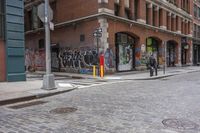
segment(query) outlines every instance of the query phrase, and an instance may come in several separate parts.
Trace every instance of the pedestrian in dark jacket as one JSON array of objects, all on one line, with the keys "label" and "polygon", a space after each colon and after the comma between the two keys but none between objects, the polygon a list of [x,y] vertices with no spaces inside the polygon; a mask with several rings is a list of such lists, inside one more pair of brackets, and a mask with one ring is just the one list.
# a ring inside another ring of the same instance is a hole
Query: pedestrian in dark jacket
[{"label": "pedestrian in dark jacket", "polygon": [[153,76],[154,74],[154,70],[155,72],[156,77],[157,75],[157,63],[155,57],[154,58],[153,53],[149,58],[150,72],[150,76]]}]

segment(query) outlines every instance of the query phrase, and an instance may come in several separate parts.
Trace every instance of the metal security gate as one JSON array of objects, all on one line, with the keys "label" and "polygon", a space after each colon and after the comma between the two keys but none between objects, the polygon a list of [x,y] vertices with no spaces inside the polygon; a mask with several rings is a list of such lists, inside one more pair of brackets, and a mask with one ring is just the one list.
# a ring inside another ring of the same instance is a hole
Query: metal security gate
[{"label": "metal security gate", "polygon": [[176,56],[176,43],[172,41],[168,41],[167,46],[167,66],[169,67],[172,66],[170,67],[175,66]]}]

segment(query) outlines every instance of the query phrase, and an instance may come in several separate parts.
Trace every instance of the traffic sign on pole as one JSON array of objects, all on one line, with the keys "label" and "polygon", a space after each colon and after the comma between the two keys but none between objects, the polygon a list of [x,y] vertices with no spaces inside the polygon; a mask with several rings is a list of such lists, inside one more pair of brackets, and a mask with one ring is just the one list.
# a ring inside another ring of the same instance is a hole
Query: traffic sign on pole
[{"label": "traffic sign on pole", "polygon": [[[51,55],[50,48],[51,50],[50,41],[50,20],[54,19],[53,18],[52,15],[53,13],[51,12],[53,12],[49,6],[49,0],[45,0],[45,4],[40,5],[38,8],[38,13],[39,11],[38,15],[39,15],[41,20],[44,22],[45,30],[45,43],[46,59],[46,75],[44,75],[43,80],[43,85],[42,89],[49,90],[56,89],[54,77],[54,74],[51,73]],[[52,13],[49,13],[50,12]]]},{"label": "traffic sign on pole", "polygon": [[100,66],[99,65],[99,40],[102,36],[102,28],[98,28],[94,31],[93,35],[96,39],[97,41],[97,59],[98,63],[97,61],[98,69],[98,76],[100,72],[99,70]]},{"label": "traffic sign on pole", "polygon": [[[37,11],[38,16],[42,22],[45,22],[45,4],[43,3],[39,5]],[[49,21],[52,21],[53,19],[53,11],[49,5],[48,3],[48,13]]]}]

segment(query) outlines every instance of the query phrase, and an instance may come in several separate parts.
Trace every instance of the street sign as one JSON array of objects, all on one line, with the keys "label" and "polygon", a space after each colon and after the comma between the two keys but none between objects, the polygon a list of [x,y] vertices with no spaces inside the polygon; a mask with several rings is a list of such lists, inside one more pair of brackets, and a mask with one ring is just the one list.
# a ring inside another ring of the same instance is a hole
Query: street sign
[{"label": "street sign", "polygon": [[98,38],[102,37],[102,33],[96,32],[95,33],[94,31],[93,36]]},{"label": "street sign", "polygon": [[102,28],[98,28],[94,31],[93,36],[97,38],[101,38],[102,36]]},{"label": "street sign", "polygon": [[146,47],[145,44],[142,44],[141,47],[141,51],[144,53],[146,51]]},{"label": "street sign", "polygon": [[53,32],[54,28],[54,23],[50,22],[49,25],[50,30],[52,30]]},{"label": "street sign", "polygon": [[[38,16],[42,22],[45,22],[45,4],[43,3],[39,5],[38,8],[37,12]],[[48,14],[49,20],[50,22],[53,18],[53,11],[49,5],[48,6]]]},{"label": "street sign", "polygon": [[98,28],[97,27],[96,32],[102,32],[102,28]]}]

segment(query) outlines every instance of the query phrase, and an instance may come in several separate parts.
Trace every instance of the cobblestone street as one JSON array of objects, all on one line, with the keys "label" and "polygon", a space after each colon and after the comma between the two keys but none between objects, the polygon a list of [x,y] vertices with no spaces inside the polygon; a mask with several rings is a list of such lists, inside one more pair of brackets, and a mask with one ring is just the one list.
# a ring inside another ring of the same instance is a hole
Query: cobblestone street
[{"label": "cobblestone street", "polygon": [[200,133],[200,101],[200,88],[199,90],[200,82],[200,72],[190,73],[162,79],[152,80],[136,80],[120,82],[115,82],[94,86],[82,88],[66,93],[42,99],[12,105],[0,106],[0,132],[4,133],[13,133],[17,132],[22,133],[52,133],[129,133]]}]

